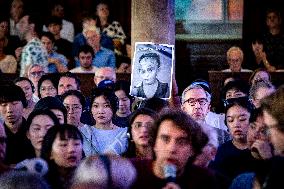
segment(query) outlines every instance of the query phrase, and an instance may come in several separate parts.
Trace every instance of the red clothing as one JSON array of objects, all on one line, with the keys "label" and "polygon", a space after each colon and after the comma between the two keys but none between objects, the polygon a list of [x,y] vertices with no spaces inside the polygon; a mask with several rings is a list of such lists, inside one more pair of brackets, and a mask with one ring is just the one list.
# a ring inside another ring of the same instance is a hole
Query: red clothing
[{"label": "red clothing", "polygon": [[[213,173],[207,169],[202,168],[194,166],[195,165],[189,165],[185,170],[185,171],[182,176],[178,177],[177,176],[176,182],[182,189],[184,188],[197,189],[213,189],[217,188],[217,183],[215,177]],[[146,189],[144,188],[151,189],[158,189],[163,188],[166,184],[165,180],[157,177],[153,174],[153,160],[152,160],[131,159],[131,160],[137,171],[137,178],[132,188],[137,189]]]}]

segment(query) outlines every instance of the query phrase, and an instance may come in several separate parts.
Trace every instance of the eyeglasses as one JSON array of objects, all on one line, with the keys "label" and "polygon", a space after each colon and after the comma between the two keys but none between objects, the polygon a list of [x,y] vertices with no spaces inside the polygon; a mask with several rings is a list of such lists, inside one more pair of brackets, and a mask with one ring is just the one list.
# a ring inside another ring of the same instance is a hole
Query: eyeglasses
[{"label": "eyeglasses", "polygon": [[44,75],[44,71],[40,71],[36,72],[30,72],[30,75],[33,77],[42,77],[40,76]]},{"label": "eyeglasses", "polygon": [[186,103],[187,103],[191,106],[195,106],[198,101],[199,105],[204,106],[206,103],[207,105],[208,100],[205,98],[199,98],[197,99],[191,98],[188,99],[183,102]]},{"label": "eyeglasses", "polygon": [[81,110],[83,108],[79,105],[70,105],[64,104],[64,105],[66,108],[68,112],[72,110],[73,112],[77,112]]},{"label": "eyeglasses", "polygon": [[55,89],[56,88],[49,86],[51,87],[41,87],[40,90],[43,91],[54,91]]},{"label": "eyeglasses", "polygon": [[146,122],[144,125],[142,122],[135,122],[137,123],[133,123],[132,126],[134,129],[139,129],[143,127],[148,128],[152,128],[154,124],[150,122]]}]

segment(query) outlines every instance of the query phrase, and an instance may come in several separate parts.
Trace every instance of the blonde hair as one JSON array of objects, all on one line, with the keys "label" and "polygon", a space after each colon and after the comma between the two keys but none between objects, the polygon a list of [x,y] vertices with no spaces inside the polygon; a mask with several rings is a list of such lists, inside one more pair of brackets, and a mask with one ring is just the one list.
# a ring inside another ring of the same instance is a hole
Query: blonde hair
[{"label": "blonde hair", "polygon": [[100,35],[100,29],[97,27],[93,25],[91,25],[83,28],[83,32],[82,32],[85,37],[86,37],[87,32],[92,31],[96,32],[96,34]]},{"label": "blonde hair", "polygon": [[242,61],[244,56],[243,52],[240,47],[234,46],[230,48],[227,52],[227,59],[233,51],[236,51],[240,53],[238,54],[240,54]]}]

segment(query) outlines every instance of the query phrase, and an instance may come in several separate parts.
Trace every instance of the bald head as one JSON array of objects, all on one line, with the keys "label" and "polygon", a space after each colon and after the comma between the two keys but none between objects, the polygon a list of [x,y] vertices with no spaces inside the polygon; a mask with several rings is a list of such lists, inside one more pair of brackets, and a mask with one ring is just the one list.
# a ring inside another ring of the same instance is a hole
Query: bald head
[{"label": "bald head", "polygon": [[95,73],[94,79],[94,83],[95,83],[97,87],[99,83],[103,80],[108,79],[114,81],[112,82],[116,82],[116,73],[114,69],[110,67],[102,67],[98,69],[97,69]]}]

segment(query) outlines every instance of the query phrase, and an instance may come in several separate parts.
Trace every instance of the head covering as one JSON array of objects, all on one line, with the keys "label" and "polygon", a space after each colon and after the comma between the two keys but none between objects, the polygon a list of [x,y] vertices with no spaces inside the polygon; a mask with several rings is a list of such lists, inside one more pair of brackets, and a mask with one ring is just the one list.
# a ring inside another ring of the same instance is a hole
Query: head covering
[{"label": "head covering", "polygon": [[199,85],[200,86],[207,92],[211,95],[211,89],[209,83],[205,80],[201,79],[197,79],[193,81],[190,85],[190,86],[194,86]]},{"label": "head covering", "polygon": [[113,90],[115,86],[115,84],[112,80],[106,79],[104,80],[103,80],[98,84],[98,88],[105,89],[109,89]]}]

